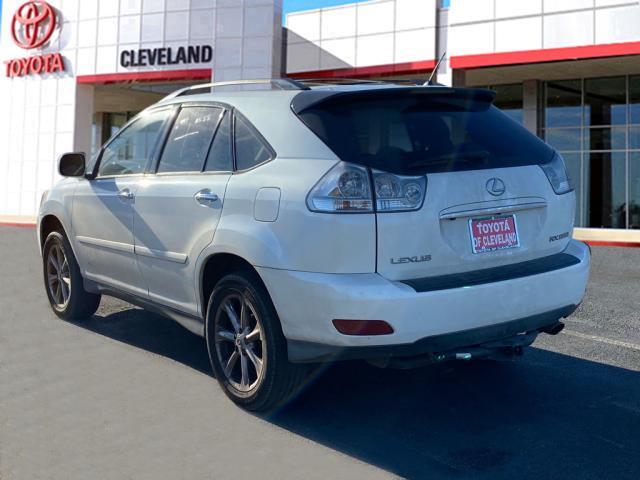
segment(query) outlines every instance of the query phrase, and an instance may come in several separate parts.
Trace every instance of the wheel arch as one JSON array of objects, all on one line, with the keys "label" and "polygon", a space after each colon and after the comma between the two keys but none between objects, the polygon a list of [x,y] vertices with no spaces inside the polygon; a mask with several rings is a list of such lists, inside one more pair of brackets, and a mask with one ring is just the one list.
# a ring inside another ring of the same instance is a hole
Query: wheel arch
[{"label": "wheel arch", "polygon": [[219,280],[226,275],[235,271],[243,270],[252,272],[260,282],[267,292],[269,292],[263,280],[258,272],[250,262],[237,254],[224,252],[212,253],[203,260],[199,273],[198,284],[199,304],[202,313],[202,317],[206,318],[207,309],[209,298]]},{"label": "wheel arch", "polygon": [[39,234],[40,250],[44,249],[44,244],[49,234],[54,231],[59,230],[69,239],[68,233],[61,220],[54,214],[47,214],[40,220],[39,227]]},{"label": "wheel arch", "polygon": [[78,254],[77,247],[72,236],[72,232],[68,225],[62,220],[60,214],[54,212],[50,212],[43,215],[38,224],[38,236],[37,238],[40,244],[40,253],[43,254],[44,244],[49,234],[53,231],[59,231],[66,237],[74,257],[79,266],[81,273],[84,279],[84,269],[82,260]]}]

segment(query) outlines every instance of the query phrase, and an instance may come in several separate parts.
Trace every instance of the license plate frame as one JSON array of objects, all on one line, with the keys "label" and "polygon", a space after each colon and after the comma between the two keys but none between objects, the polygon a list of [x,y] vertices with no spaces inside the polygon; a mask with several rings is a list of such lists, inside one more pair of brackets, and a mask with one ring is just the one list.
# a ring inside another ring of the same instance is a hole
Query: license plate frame
[{"label": "license plate frame", "polygon": [[[468,224],[472,253],[477,254],[488,253],[503,250],[514,249],[520,247],[520,239],[516,216],[514,213],[507,215],[499,215],[477,218],[470,218]],[[491,222],[496,223],[499,221],[505,221],[507,225],[502,228],[503,231],[496,232],[478,233],[474,232],[474,226],[480,224],[485,224]],[[515,243],[511,237],[503,239],[504,235],[511,235],[515,235]],[[488,237],[490,240],[483,240]],[[513,233],[508,231],[513,229]],[[512,220],[512,226],[509,221]],[[494,238],[490,239],[493,234]]]}]

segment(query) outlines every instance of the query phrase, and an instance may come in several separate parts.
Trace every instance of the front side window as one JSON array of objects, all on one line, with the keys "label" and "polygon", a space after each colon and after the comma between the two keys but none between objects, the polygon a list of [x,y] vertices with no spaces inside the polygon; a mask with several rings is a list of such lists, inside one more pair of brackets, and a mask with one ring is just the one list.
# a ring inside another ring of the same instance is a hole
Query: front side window
[{"label": "front side window", "polygon": [[105,147],[101,159],[98,174],[100,176],[107,176],[137,174],[143,173],[160,137],[164,125],[171,114],[172,110],[160,110],[145,114],[124,130],[111,142]]},{"label": "front side window", "polygon": [[223,112],[222,108],[212,107],[184,107],[180,112],[172,129],[163,152],[158,169],[158,173],[169,172],[199,172],[203,169],[211,144],[213,137]]},{"label": "front side window", "polygon": [[246,122],[240,117],[236,115],[235,122],[235,136],[236,158],[236,164],[237,170],[246,170],[272,159],[272,153],[263,141]]}]

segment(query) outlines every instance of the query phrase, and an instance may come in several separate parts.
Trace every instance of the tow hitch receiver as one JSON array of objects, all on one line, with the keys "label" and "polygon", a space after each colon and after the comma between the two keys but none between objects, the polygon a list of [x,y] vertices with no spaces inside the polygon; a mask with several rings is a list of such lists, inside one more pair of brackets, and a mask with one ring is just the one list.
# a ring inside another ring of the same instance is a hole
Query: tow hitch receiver
[{"label": "tow hitch receiver", "polygon": [[408,357],[392,357],[372,359],[368,361],[375,366],[402,369],[410,369],[437,363],[456,360],[461,361],[467,361],[484,358],[503,359],[511,359],[520,356],[524,353],[524,348],[532,344],[535,340],[539,332],[533,331],[527,333],[501,340],[441,353],[431,353],[423,355]]}]

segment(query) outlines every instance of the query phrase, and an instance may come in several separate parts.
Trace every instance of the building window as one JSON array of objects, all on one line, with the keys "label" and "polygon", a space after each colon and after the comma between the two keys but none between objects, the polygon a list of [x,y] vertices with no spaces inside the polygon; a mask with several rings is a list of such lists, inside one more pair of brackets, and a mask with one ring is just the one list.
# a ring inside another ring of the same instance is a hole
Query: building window
[{"label": "building window", "polygon": [[494,104],[510,117],[514,120],[521,124],[523,123],[523,84],[513,84],[511,85],[503,85],[491,86],[490,88],[496,91],[496,97]]},{"label": "building window", "polygon": [[568,81],[554,82],[547,83],[546,90],[545,126],[549,128],[580,127],[582,122],[582,86],[580,80],[572,80]]},{"label": "building window", "polygon": [[93,114],[92,133],[92,143],[91,150],[92,154],[97,153],[104,144],[113,136],[131,119],[138,113],[136,112],[99,112]]},{"label": "building window", "polygon": [[584,119],[585,125],[591,127],[605,125],[627,125],[626,111],[627,109],[626,102],[626,77],[612,77],[610,78],[587,79],[584,83]]},{"label": "building window", "polygon": [[614,77],[546,82],[544,86],[544,111],[541,116],[543,120],[541,136],[564,156],[568,170],[575,184],[577,201],[576,226],[598,228],[640,228],[640,77],[622,77]]},{"label": "building window", "polygon": [[626,175],[625,152],[589,152],[588,160],[585,164],[584,182],[590,195],[585,199],[588,226],[598,228],[626,228],[626,194],[625,179]]},{"label": "building window", "polygon": [[640,152],[636,152],[629,153],[629,172],[628,181],[629,203],[629,228],[640,229]]}]

